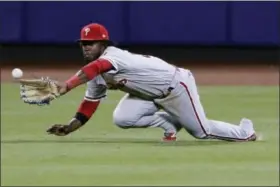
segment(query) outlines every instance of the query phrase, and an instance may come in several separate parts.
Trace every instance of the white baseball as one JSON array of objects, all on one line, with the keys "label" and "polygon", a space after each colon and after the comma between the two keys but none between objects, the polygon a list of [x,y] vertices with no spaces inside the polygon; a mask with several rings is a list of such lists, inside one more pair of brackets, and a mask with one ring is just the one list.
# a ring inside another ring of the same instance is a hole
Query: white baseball
[{"label": "white baseball", "polygon": [[22,77],[23,75],[23,71],[22,70],[18,68],[14,68],[12,71],[12,77],[17,79]]}]

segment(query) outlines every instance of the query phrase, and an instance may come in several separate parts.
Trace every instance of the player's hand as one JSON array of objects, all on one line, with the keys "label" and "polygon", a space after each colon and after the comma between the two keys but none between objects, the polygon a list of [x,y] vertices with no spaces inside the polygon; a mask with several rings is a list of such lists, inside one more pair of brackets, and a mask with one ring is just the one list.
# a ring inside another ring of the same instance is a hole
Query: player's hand
[{"label": "player's hand", "polygon": [[60,82],[56,81],[55,84],[57,85],[58,89],[58,90],[60,94],[61,95],[65,94],[67,91],[67,84],[63,82]]},{"label": "player's hand", "polygon": [[69,130],[68,125],[56,124],[54,125],[48,129],[47,128],[47,133],[50,134],[52,134],[58,136],[65,136],[70,133]]}]

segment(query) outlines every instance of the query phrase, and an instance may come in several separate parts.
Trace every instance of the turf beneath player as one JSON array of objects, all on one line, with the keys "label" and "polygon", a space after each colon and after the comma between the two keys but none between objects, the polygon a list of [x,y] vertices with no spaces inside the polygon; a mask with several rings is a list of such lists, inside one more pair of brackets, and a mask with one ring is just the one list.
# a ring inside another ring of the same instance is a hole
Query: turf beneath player
[{"label": "turf beneath player", "polygon": [[260,141],[244,143],[234,143],[219,141],[198,141],[183,131],[178,134],[178,142],[166,143],[160,142],[158,138],[162,132],[158,129],[132,129],[124,130],[113,125],[111,114],[123,94],[119,92],[112,92],[97,112],[88,125],[83,127],[75,133],[63,138],[47,135],[45,129],[52,123],[59,121],[68,121],[79,101],[80,96],[85,92],[83,87],[65,97],[60,99],[49,107],[31,107],[21,102],[18,93],[18,84],[1,84],[1,170],[1,182],[2,186],[15,185],[116,185],[279,185],[279,141],[279,108],[278,87],[199,87],[202,101],[209,117],[229,121],[235,123],[244,115],[253,120],[257,132],[262,132],[264,140]]}]

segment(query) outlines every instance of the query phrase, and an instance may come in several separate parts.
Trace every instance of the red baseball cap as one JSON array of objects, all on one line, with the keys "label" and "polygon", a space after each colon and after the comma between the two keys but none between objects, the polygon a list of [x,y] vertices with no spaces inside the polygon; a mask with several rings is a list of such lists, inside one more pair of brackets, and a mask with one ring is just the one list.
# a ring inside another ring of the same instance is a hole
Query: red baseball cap
[{"label": "red baseball cap", "polygon": [[100,41],[104,40],[105,41],[109,41],[109,35],[107,30],[103,25],[96,23],[92,23],[87,25],[82,28],[80,33],[80,37],[79,41]]}]

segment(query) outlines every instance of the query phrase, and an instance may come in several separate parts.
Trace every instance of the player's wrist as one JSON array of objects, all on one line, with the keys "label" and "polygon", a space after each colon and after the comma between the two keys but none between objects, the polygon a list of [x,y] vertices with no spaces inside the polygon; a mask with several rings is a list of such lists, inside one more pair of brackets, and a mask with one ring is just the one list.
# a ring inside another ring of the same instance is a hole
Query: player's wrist
[{"label": "player's wrist", "polygon": [[66,81],[65,82],[66,86],[66,90],[67,92],[80,85],[85,83],[89,80],[87,76],[88,75],[84,73],[83,69],[79,71],[76,74],[71,77]]},{"label": "player's wrist", "polygon": [[73,122],[71,123],[77,123],[78,125],[78,122],[81,127],[83,125],[86,124],[89,119],[86,115],[80,112],[78,112],[74,115],[76,116],[72,119]]},{"label": "player's wrist", "polygon": [[70,126],[68,125],[64,125],[63,128],[63,132],[61,133],[65,133],[63,134],[67,135],[73,131],[70,130]]},{"label": "player's wrist", "polygon": [[69,123],[69,124],[65,126],[65,133],[69,134],[70,133],[78,129],[85,124],[88,120],[86,117],[81,117],[81,114],[77,113],[73,119],[72,117],[72,119]]},{"label": "player's wrist", "polygon": [[73,76],[65,82],[66,88],[66,92],[67,92],[78,86],[80,84],[80,80],[78,76],[76,75]]}]

